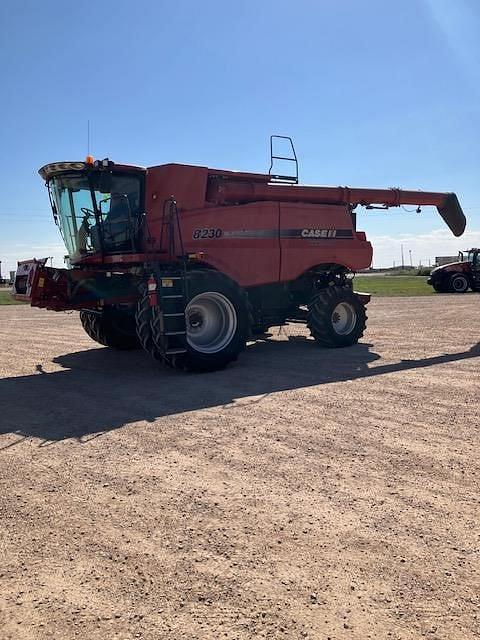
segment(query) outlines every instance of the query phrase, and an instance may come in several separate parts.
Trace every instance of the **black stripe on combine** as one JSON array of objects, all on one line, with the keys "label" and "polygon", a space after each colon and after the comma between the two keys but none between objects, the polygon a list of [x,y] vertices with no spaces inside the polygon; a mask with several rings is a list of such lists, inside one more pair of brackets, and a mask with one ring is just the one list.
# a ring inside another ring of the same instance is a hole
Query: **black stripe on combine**
[{"label": "black stripe on combine", "polygon": [[243,230],[223,231],[222,236],[224,238],[274,238],[278,237],[278,229],[254,230],[250,229],[248,230]]},{"label": "black stripe on combine", "polygon": [[353,239],[353,231],[350,229],[329,229],[307,228],[300,228],[298,229],[284,229],[279,231],[276,229],[269,229],[225,230],[221,237],[230,239],[253,238],[263,239],[280,237],[281,238],[292,238],[310,240]]},{"label": "black stripe on combine", "polygon": [[303,228],[301,229],[284,229],[280,231],[280,237],[285,238],[296,238],[310,240],[349,239],[354,237],[352,229],[332,229],[310,228]]}]

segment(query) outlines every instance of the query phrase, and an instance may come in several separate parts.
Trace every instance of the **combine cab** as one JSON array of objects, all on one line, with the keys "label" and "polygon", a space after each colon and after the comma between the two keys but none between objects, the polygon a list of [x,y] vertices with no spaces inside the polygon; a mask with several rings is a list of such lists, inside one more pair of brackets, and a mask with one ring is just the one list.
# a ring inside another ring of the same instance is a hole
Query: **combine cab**
[{"label": "combine cab", "polygon": [[474,248],[464,252],[459,252],[459,261],[440,266],[433,269],[427,282],[439,293],[451,292],[456,293],[466,293],[469,289],[480,292],[480,249]]},{"label": "combine cab", "polygon": [[[158,360],[176,368],[204,371],[222,368],[237,357],[248,340],[263,334],[269,327],[292,322],[306,323],[317,344],[327,347],[343,347],[355,344],[362,336],[366,323],[365,305],[370,297],[353,291],[354,272],[371,266],[372,248],[364,233],[356,229],[356,206],[387,209],[405,204],[434,206],[455,235],[462,235],[466,222],[455,194],[364,188],[299,186],[297,160],[292,144],[290,154],[274,153],[272,138],[271,166],[268,174],[245,173],[177,164],[168,164],[146,168],[116,164],[107,159],[101,161],[61,162],[43,166],[40,172],[48,187],[54,219],[60,228],[70,259],[71,269],[55,269],[36,262],[29,273],[28,286],[16,295],[28,296],[33,306],[55,310],[78,309],[83,327],[91,338],[106,346],[123,349],[142,347]],[[280,161],[294,168],[289,171],[273,171],[274,163]]]}]

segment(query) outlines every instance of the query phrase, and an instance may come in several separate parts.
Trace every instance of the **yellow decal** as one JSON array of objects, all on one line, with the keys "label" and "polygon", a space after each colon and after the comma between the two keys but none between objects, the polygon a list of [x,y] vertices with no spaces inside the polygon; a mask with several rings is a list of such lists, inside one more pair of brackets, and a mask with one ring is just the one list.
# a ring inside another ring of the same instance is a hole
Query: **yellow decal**
[{"label": "yellow decal", "polygon": [[44,286],[44,278],[42,277],[39,278],[38,286],[39,288],[43,288]]}]

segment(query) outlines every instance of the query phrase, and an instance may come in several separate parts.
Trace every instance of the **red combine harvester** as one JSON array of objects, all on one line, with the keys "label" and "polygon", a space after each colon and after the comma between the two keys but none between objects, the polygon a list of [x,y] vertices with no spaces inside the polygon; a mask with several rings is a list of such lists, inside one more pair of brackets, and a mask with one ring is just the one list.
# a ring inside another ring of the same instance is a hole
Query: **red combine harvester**
[{"label": "red combine harvester", "polygon": [[[205,371],[221,368],[237,357],[248,339],[263,334],[269,327],[292,322],[305,322],[316,341],[327,348],[354,345],[362,335],[366,324],[365,304],[370,298],[352,291],[352,274],[371,265],[372,248],[364,233],[356,230],[355,208],[359,205],[384,208],[402,205],[434,205],[456,237],[464,232],[465,218],[455,194],[412,191],[298,185],[298,166],[292,144],[292,156],[273,156],[269,174],[242,173],[174,163],[146,168],[117,164],[109,160],[53,163],[40,168],[39,174],[46,180],[55,222],[59,225],[70,259],[72,269],[57,269],[32,261],[27,288],[17,281],[15,296],[30,300],[32,306],[59,311],[78,309],[84,330],[95,342],[121,350],[142,347],[157,359],[180,369]],[[272,165],[291,160],[295,169],[291,176],[272,173]]]}]

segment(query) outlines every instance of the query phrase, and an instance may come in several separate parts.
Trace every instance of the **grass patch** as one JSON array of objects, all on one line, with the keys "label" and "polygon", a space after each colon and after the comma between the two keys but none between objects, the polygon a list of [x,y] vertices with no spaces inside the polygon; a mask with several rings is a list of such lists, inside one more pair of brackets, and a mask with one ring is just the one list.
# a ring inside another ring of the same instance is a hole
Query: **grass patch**
[{"label": "grass patch", "polygon": [[427,284],[427,278],[420,276],[357,276],[354,280],[354,290],[367,292],[377,296],[419,296],[434,295],[433,287]]},{"label": "grass patch", "polygon": [[18,301],[14,299],[11,295],[10,290],[6,289],[8,290],[0,290],[0,305],[21,304],[25,304],[24,302]]}]

